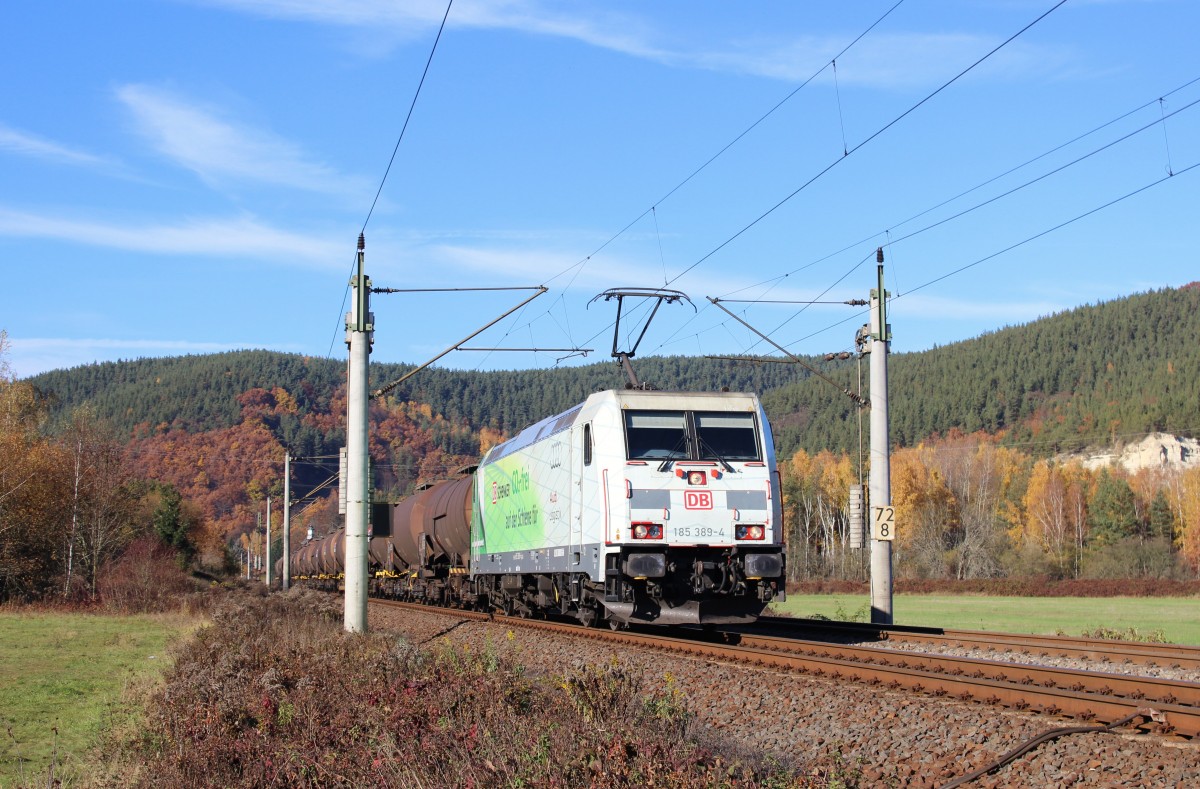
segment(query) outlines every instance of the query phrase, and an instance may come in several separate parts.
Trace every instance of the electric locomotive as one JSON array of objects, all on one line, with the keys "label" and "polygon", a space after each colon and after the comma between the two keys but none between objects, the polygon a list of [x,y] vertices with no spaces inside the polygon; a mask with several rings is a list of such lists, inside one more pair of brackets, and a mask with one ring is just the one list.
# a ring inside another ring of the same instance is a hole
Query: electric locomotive
[{"label": "electric locomotive", "polygon": [[582,405],[532,426],[486,454],[476,474],[469,571],[477,589],[504,608],[561,608],[587,622],[602,618],[614,623],[701,624],[748,620],[784,591],[781,511],[772,442],[764,412],[754,395],[611,390],[592,395]]}]

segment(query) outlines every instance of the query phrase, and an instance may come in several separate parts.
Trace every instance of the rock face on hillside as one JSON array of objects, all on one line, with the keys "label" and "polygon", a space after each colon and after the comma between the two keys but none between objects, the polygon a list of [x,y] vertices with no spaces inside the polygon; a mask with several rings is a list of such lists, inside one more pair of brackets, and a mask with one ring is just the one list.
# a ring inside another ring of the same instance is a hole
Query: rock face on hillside
[{"label": "rock face on hillside", "polygon": [[1160,467],[1175,469],[1184,469],[1200,466],[1200,442],[1194,439],[1182,438],[1162,433],[1154,433],[1133,444],[1120,445],[1103,450],[1071,454],[1059,459],[1065,460],[1078,459],[1088,470],[1119,465],[1131,473],[1145,468]]}]

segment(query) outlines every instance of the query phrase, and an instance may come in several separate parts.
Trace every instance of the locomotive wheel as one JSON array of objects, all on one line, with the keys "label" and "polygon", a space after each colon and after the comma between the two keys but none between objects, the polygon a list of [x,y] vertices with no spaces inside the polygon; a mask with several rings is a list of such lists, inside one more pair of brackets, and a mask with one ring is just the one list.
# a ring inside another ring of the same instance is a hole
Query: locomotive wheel
[{"label": "locomotive wheel", "polygon": [[597,613],[595,608],[590,606],[581,606],[577,612],[576,617],[582,626],[586,628],[595,626],[597,622]]}]

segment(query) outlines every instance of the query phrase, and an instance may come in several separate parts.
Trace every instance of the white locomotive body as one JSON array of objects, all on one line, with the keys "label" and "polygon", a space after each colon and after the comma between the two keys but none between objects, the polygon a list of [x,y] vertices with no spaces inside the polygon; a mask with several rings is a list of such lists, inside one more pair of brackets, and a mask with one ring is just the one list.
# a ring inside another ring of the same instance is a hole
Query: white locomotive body
[{"label": "white locomotive body", "polygon": [[476,472],[469,569],[475,592],[503,609],[522,613],[553,609],[590,623],[604,618],[611,623],[700,624],[752,620],[770,600],[784,596],[784,564],[779,483],[769,426],[757,396],[737,393],[681,393],[629,390],[597,392],[577,407],[533,425],[487,453]]}]

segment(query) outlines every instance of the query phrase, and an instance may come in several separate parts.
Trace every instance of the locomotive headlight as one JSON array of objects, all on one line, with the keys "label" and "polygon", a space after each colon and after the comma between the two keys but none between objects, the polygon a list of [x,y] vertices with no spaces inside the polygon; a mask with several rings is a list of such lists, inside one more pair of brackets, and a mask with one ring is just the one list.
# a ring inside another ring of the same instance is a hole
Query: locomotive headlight
[{"label": "locomotive headlight", "polygon": [[735,538],[741,540],[763,540],[765,536],[765,529],[763,525],[737,525],[735,529]]},{"label": "locomotive headlight", "polygon": [[705,472],[701,470],[695,470],[687,472],[687,481],[689,485],[706,485],[707,480]]},{"label": "locomotive headlight", "polygon": [[654,523],[635,523],[631,525],[631,536],[635,539],[648,539],[661,540],[663,537],[663,528],[662,524]]}]

